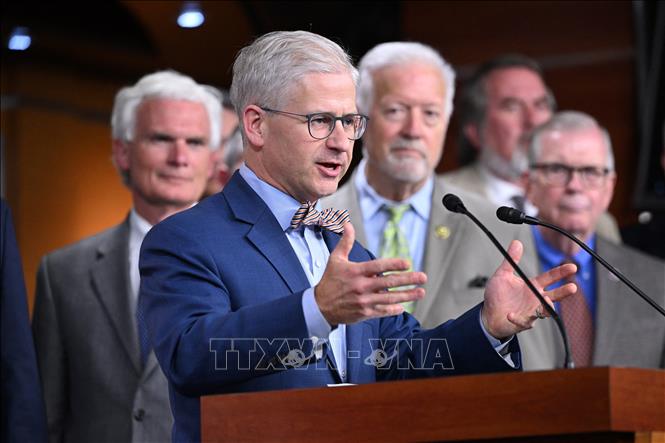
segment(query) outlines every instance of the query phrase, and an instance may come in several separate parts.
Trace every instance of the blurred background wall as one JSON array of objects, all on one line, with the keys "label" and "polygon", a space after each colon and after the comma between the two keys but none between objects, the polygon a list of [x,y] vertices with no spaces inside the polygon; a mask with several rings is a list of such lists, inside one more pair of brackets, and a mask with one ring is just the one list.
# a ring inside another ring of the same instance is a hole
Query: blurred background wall
[{"label": "blurred background wall", "polygon": [[[41,255],[117,223],[125,217],[131,202],[110,161],[110,111],[116,90],[157,69],[172,68],[194,77],[198,81],[228,88],[231,82],[230,67],[236,52],[254,37],[269,31],[304,29],[322,34],[344,45],[357,61],[374,44],[392,40],[417,40],[433,46],[457,69],[460,83],[478,63],[503,52],[521,52],[542,63],[547,81],[556,95],[559,109],[577,109],[591,114],[609,129],[614,143],[619,178],[616,195],[610,209],[621,225],[633,222],[643,199],[638,185],[640,162],[650,165],[655,151],[640,154],[640,143],[644,142],[644,97],[662,105],[662,100],[647,80],[653,76],[653,53],[662,54],[662,32],[658,38],[655,2],[603,1],[446,1],[354,2],[198,1],[206,17],[202,26],[194,29],[179,28],[175,21],[185,1],[40,2],[11,0],[2,4],[1,127],[1,190],[13,210],[31,306],[36,271]],[[439,172],[457,167],[457,124],[454,114]],[[18,25],[29,29],[32,44],[27,51],[8,51],[7,40]]]}]

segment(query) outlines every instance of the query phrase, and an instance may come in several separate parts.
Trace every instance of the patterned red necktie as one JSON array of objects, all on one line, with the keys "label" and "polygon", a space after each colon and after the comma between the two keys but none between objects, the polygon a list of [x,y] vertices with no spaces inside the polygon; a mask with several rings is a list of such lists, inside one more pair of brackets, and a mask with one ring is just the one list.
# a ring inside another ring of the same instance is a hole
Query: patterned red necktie
[{"label": "patterned red necktie", "polygon": [[[559,305],[561,316],[570,340],[572,356],[576,367],[584,367],[592,365],[594,342],[594,329],[592,316],[581,286],[575,277],[571,275],[566,281],[576,283],[578,289],[576,293],[562,300]],[[563,263],[569,263],[572,261],[567,261]],[[581,269],[578,264],[578,270]]]},{"label": "patterned red necktie", "polygon": [[349,214],[347,210],[335,210],[330,208],[319,211],[314,208],[316,202],[304,202],[299,208],[294,215],[291,222],[291,228],[296,229],[301,225],[310,226],[319,226],[323,228],[339,234],[343,234],[343,225],[350,220]]}]

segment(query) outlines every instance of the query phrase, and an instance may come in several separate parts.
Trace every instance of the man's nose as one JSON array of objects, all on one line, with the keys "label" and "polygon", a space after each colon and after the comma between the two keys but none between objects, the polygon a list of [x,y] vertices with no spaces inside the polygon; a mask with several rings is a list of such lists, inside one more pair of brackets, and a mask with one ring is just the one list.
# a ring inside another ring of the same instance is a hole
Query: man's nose
[{"label": "man's nose", "polygon": [[424,116],[422,110],[416,108],[412,108],[407,111],[402,128],[402,132],[406,137],[411,138],[418,138],[422,137],[423,133],[424,123]]},{"label": "man's nose", "polygon": [[186,165],[188,162],[189,147],[187,144],[186,140],[180,139],[176,139],[173,143],[172,147],[170,148],[169,155],[168,159],[169,163],[179,165]]}]

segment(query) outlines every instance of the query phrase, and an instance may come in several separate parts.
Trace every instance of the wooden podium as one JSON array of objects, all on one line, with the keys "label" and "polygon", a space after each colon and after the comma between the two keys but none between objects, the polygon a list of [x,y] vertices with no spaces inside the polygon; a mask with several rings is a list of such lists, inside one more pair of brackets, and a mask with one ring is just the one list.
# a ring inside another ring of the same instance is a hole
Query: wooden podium
[{"label": "wooden podium", "polygon": [[621,368],[585,368],[581,369],[437,378],[353,386],[210,396],[201,398],[203,442],[383,442],[406,441],[597,442],[665,442],[665,371]]}]

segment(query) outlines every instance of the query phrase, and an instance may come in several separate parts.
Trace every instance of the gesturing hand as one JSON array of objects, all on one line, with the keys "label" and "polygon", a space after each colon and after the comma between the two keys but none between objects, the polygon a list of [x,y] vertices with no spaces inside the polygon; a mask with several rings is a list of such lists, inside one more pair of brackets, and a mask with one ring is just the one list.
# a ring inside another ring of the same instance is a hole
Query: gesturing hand
[{"label": "gesturing hand", "polygon": [[[505,338],[523,330],[531,328],[539,315],[544,316],[548,315],[538,300],[519,276],[515,274],[508,261],[504,260],[488,282],[485,292],[485,302],[483,307],[482,316],[483,323],[488,333],[499,339]],[[575,293],[577,289],[575,283],[569,283],[546,292],[544,288],[575,273],[578,268],[573,264],[565,264],[552,269],[530,280],[552,307],[555,302]],[[508,253],[514,261],[518,264],[523,252],[522,242],[515,240],[509,246]]]},{"label": "gesturing hand", "polygon": [[348,256],[354,244],[355,232],[351,223],[345,223],[344,233],[340,241],[331,254],[324,273],[314,292],[316,301],[322,314],[331,325],[343,323],[353,323],[371,318],[395,315],[402,313],[404,309],[400,303],[422,299],[425,294],[424,289],[419,287],[406,290],[387,291],[388,288],[425,284],[427,277],[423,272],[400,272],[387,275],[381,274],[391,271],[403,271],[409,268],[408,261],[401,259],[380,259],[359,263],[349,262]]}]

